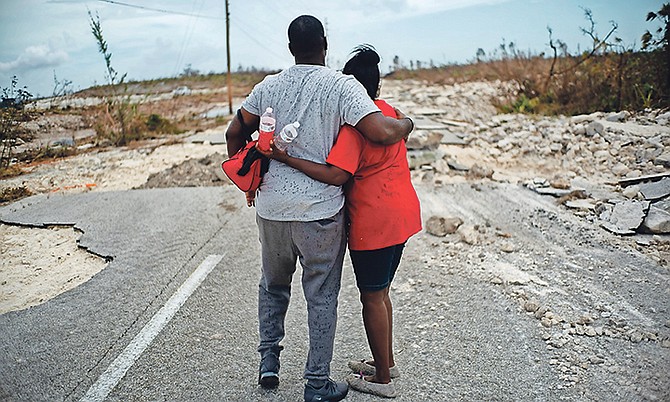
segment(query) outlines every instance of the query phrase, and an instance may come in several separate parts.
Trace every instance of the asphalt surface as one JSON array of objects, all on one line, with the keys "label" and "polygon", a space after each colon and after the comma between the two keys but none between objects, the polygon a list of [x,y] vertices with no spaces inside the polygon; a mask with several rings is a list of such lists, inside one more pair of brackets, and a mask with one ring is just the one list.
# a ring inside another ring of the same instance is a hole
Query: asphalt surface
[{"label": "asphalt surface", "polygon": [[[280,387],[272,392],[257,388],[257,290],[259,274],[259,248],[253,209],[246,208],[242,194],[231,187],[154,189],[31,197],[0,209],[0,220],[6,223],[35,226],[72,225],[84,232],[79,245],[112,261],[88,282],[37,307],[0,315],[0,399],[10,401],[80,401],[135,339],[209,256],[223,256],[168,322],[159,330],[105,397],[109,401],[302,401],[303,384],[302,373],[307,350],[306,313],[297,271],[286,325]],[[396,359],[402,375],[396,382],[400,401],[527,401],[642,400],[664,394],[644,388],[637,394],[597,388],[570,386],[552,361],[555,353],[546,345],[546,328],[520,307],[518,300],[488,276],[467,274],[478,267],[458,258],[458,250],[450,249],[454,262],[439,261],[447,246],[423,232],[409,242],[394,285]],[[369,357],[351,265],[347,257],[343,278],[332,377],[341,381],[348,374],[346,361]],[[654,344],[649,354],[661,352],[664,357],[644,369],[658,372],[668,360],[668,350]],[[518,207],[556,209],[532,194],[532,204]],[[434,195],[425,200],[424,212],[437,211],[439,202]],[[370,401],[378,398],[350,391],[347,401]],[[600,248],[600,244],[584,245],[580,247]],[[667,272],[659,287],[667,285]],[[658,380],[667,384],[667,374]]]}]

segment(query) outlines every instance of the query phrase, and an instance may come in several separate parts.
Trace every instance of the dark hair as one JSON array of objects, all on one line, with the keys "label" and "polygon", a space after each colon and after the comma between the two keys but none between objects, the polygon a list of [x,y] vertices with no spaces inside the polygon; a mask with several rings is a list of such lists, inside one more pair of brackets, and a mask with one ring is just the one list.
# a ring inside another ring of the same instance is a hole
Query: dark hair
[{"label": "dark hair", "polygon": [[380,61],[380,58],[373,46],[365,44],[356,47],[352,52],[353,55],[345,65],[342,71],[345,74],[354,76],[365,88],[369,96],[373,99],[377,99],[380,79],[380,73],[378,65]]},{"label": "dark hair", "polygon": [[315,17],[308,15],[302,15],[293,20],[288,27],[288,36],[290,48],[295,55],[311,55],[324,50],[325,41],[324,28],[320,21]]}]

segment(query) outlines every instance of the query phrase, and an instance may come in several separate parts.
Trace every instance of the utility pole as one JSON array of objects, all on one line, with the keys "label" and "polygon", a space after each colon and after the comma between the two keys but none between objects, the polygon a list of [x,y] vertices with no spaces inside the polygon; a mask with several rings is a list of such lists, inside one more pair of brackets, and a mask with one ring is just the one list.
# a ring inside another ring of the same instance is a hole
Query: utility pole
[{"label": "utility pole", "polygon": [[227,63],[227,87],[229,107],[229,113],[232,117],[233,112],[232,99],[231,71],[230,46],[230,24],[229,20],[230,16],[229,11],[229,1],[225,0],[226,24],[226,41]]}]

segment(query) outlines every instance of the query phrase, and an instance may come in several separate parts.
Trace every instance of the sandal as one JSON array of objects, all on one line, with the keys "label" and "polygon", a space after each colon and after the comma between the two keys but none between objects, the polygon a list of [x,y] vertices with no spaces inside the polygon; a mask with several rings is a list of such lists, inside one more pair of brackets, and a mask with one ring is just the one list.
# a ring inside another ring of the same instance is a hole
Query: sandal
[{"label": "sandal", "polygon": [[357,391],[382,397],[389,398],[394,398],[398,395],[392,380],[389,384],[376,383],[368,381],[361,375],[357,374],[350,374],[346,379],[351,388]]},{"label": "sandal", "polygon": [[[375,375],[376,371],[375,366],[371,364],[364,360],[357,361],[349,361],[348,366],[353,372],[371,376]],[[396,378],[400,377],[399,370],[395,364],[394,366],[389,368],[390,376],[392,378]]]}]

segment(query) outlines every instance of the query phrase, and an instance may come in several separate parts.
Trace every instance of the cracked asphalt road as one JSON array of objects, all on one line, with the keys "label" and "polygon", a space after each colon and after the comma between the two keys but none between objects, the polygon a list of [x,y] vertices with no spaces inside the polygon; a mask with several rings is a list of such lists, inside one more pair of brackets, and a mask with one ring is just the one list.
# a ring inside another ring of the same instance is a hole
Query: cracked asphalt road
[{"label": "cracked asphalt road", "polygon": [[[617,237],[557,206],[554,201],[517,185],[488,182],[465,182],[434,187],[417,184],[425,221],[431,215],[459,216],[468,232],[467,243],[458,233],[439,238],[423,232],[409,241],[393,290],[397,360],[403,376],[396,382],[401,401],[434,400],[624,401],[637,400],[670,400],[669,279],[667,267],[637,250],[629,239]],[[106,400],[153,400],[296,401],[302,397],[302,374],[307,344],[304,302],[296,274],[282,357],[281,386],[274,392],[263,391],[256,386],[256,298],[258,275],[258,244],[253,210],[245,207],[242,195],[230,186],[156,189],[33,196],[0,209],[0,220],[6,223],[38,226],[64,224],[83,230],[80,245],[113,261],[91,280],[39,306],[0,315],[0,399],[22,401],[79,400],[208,255],[226,255],[112,389]],[[360,316],[360,306],[348,258],[344,275],[332,376],[340,380],[347,374],[346,361],[369,356]],[[375,399],[352,391],[346,400],[366,401]]]}]

